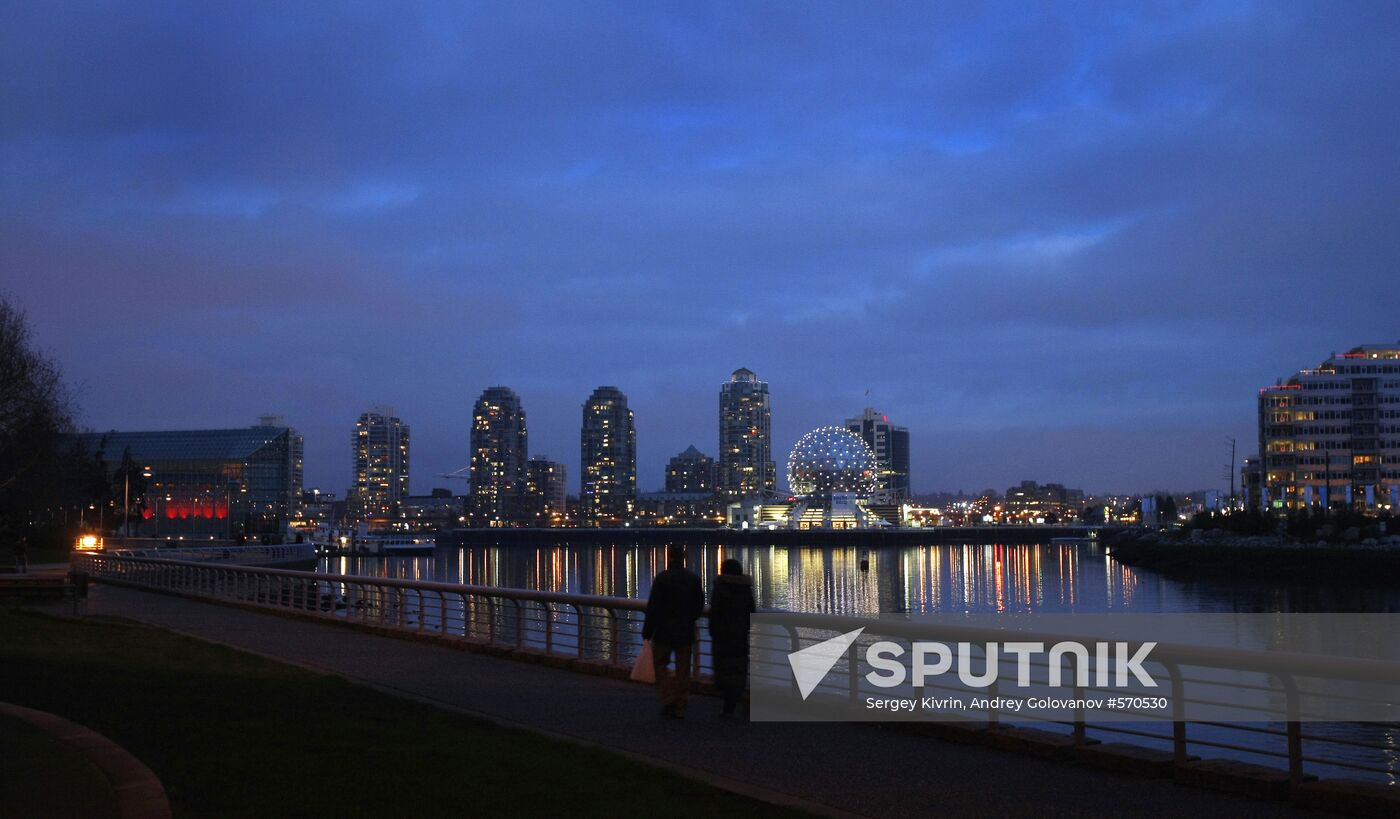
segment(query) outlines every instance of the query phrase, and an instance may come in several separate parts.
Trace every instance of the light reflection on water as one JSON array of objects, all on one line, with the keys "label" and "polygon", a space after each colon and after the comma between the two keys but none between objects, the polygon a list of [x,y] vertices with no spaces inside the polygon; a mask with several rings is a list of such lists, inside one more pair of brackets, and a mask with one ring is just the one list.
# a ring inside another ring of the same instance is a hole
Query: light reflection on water
[{"label": "light reflection on water", "polygon": [[[875,549],[816,547],[689,547],[687,564],[704,578],[707,590],[723,559],[737,558],[754,581],[759,608],[853,615],[891,614],[1135,612],[1400,612],[1400,591],[1355,585],[1284,586],[1243,576],[1227,581],[1181,582],[1116,562],[1098,545],[997,545],[969,544]],[[332,557],[320,561],[323,572],[645,599],[655,572],[664,563],[665,547],[544,545],[537,547],[481,547],[439,550],[432,556],[392,558]],[[1342,745],[1312,743],[1309,750],[1323,760],[1388,767],[1392,773],[1363,776],[1394,784],[1400,755],[1393,747],[1397,733],[1388,726],[1313,723],[1308,732],[1341,737]],[[1259,757],[1259,751],[1282,752],[1282,737],[1249,734],[1245,739],[1257,751],[1215,749],[1211,754],[1276,765],[1277,757]],[[1196,727],[1196,740],[1241,741],[1222,727]],[[1355,770],[1312,762],[1323,775],[1358,776]],[[1134,742],[1167,751],[1169,742],[1136,737]],[[1159,726],[1129,724],[1121,727],[1158,730]],[[1121,741],[1121,736],[1104,734],[1105,740]]]},{"label": "light reflection on water", "polygon": [[[707,589],[723,559],[737,558],[754,581],[759,608],[852,615],[990,612],[1355,611],[1400,611],[1400,593],[1378,589],[1330,586],[1293,587],[1250,581],[1184,583],[1116,562],[1097,545],[995,545],[971,544],[883,548],[693,546],[688,549],[688,565],[705,579]],[[655,572],[664,564],[665,547],[626,545],[543,545],[539,547],[478,547],[438,550],[433,556],[386,558],[329,557],[321,560],[320,571],[327,572],[645,599]]]}]

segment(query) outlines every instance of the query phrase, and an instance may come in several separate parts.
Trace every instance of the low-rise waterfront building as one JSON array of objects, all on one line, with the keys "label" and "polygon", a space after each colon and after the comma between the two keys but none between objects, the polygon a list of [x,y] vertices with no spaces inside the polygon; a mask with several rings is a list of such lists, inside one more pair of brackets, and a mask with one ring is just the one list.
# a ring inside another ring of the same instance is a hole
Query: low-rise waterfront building
[{"label": "low-rise waterfront building", "polygon": [[568,512],[566,466],[542,456],[529,459],[526,466],[526,482],[523,521],[525,525],[546,527],[563,525]]},{"label": "low-rise waterfront building", "polygon": [[704,527],[720,525],[725,522],[725,501],[713,492],[666,492],[641,493],[637,503],[637,524],[648,526],[671,526]]},{"label": "low-rise waterfront building", "polygon": [[465,523],[467,498],[462,496],[456,496],[447,488],[434,488],[429,495],[411,495],[400,501],[398,520],[402,523],[401,530],[415,532],[440,531],[457,527]]},{"label": "low-rise waterfront building", "polygon": [[700,451],[692,444],[686,450],[670,459],[666,468],[665,483],[665,492],[670,493],[704,494],[716,492],[716,461]]},{"label": "low-rise waterfront building", "polygon": [[1357,346],[1258,391],[1258,421],[1260,488],[1252,508],[1283,509],[1354,508],[1368,510],[1400,507],[1400,343]]},{"label": "low-rise waterfront building", "polygon": [[1048,523],[1060,522],[1077,517],[1085,505],[1085,495],[1082,489],[1072,489],[1057,483],[1039,485],[1036,481],[1026,480],[1015,486],[1008,488],[1002,500],[1001,518],[1008,522],[1023,523]]},{"label": "low-rise waterfront building", "polygon": [[279,419],[265,416],[258,425],[247,428],[87,433],[72,436],[86,451],[100,455],[110,473],[116,470],[126,456],[144,472],[142,498],[132,498],[133,516],[130,526],[132,536],[201,540],[267,536],[280,538],[296,516],[302,501],[302,439],[292,427],[269,423]]}]

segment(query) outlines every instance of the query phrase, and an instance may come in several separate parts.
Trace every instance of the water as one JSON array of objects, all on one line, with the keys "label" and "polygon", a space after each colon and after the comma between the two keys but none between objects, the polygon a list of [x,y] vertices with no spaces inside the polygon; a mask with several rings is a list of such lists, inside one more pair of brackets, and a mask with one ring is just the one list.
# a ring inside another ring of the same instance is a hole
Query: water
[{"label": "water", "polygon": [[[849,615],[949,613],[1226,612],[1400,612],[1400,590],[1361,585],[1286,586],[1250,580],[1182,582],[1116,562],[1098,545],[980,545],[964,544],[875,549],[837,548],[696,546],[688,549],[688,564],[710,585],[723,559],[738,558],[754,581],[759,608]],[[664,563],[664,547],[544,545],[537,548],[495,547],[440,549],[433,556],[390,558],[329,557],[321,560],[321,572],[363,575],[645,599],[653,576]]]},{"label": "water", "polygon": [[[694,546],[688,549],[688,565],[704,578],[707,590],[724,559],[736,558],[753,579],[759,608],[848,615],[988,613],[1203,612],[1400,612],[1400,590],[1366,585],[1281,585],[1244,576],[1226,581],[1179,581],[1117,562],[1099,545],[999,545],[967,544],[882,548],[839,548]],[[652,579],[666,559],[664,546],[543,544],[536,548],[492,547],[441,549],[431,556],[392,558],[323,557],[319,569],[323,572],[645,599]],[[1361,777],[1396,784],[1400,775],[1400,730],[1384,725],[1310,723],[1305,730],[1312,738],[1335,737],[1337,743],[1308,740],[1308,754],[1325,760],[1384,769],[1362,772],[1332,764],[1308,763],[1309,772],[1329,776]],[[1194,726],[1193,741],[1219,741],[1281,754],[1285,749],[1282,737],[1232,731],[1225,726]],[[1281,766],[1279,757],[1214,747],[1204,755]],[[1136,736],[1133,743],[1169,750],[1170,742]],[[1105,741],[1123,741],[1125,737],[1090,728]],[[1161,733],[1161,724],[1119,726]]]}]

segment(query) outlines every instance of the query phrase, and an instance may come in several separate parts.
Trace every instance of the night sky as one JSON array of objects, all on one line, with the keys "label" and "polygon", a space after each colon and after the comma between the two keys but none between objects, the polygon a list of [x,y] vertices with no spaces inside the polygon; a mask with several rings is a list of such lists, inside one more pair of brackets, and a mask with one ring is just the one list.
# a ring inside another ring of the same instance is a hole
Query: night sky
[{"label": "night sky", "polygon": [[413,490],[462,485],[432,477],[467,464],[470,405],[487,385],[513,386],[528,412],[531,452],[566,461],[577,493],[580,404],[597,384],[622,387],[637,415],[640,488],[660,489],[664,460],[691,444],[716,455],[718,387],[735,367],[749,367],[771,384],[776,461],[805,429],[857,414],[867,401],[912,431],[915,490],[1003,488],[1024,478],[1120,492],[1222,486],[1230,434],[1253,455],[1256,388],[1356,344],[1400,340],[1400,3],[1119,4],[649,3],[229,4],[5,3],[0,40],[0,287],[28,309],[39,342],[65,369],[89,429],[244,426],[277,412],[306,435],[307,484],[342,493],[349,482],[352,422],[371,403],[390,403],[413,429]]}]

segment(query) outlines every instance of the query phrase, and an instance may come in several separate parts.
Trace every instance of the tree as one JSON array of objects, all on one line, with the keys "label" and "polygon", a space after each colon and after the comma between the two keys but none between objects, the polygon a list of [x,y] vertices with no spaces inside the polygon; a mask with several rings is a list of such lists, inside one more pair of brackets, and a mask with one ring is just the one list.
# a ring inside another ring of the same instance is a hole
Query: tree
[{"label": "tree", "polygon": [[[129,445],[124,449],[121,461],[113,476],[110,488],[112,496],[123,504],[131,504],[122,512],[124,521],[133,518],[139,523],[141,512],[145,508],[144,497],[147,487],[144,469],[133,460]],[[130,535],[129,531],[122,534]]]},{"label": "tree", "polygon": [[71,402],[55,363],[33,346],[26,314],[7,297],[0,295],[0,526],[14,529],[26,526],[37,511],[47,505],[54,492],[61,435],[72,429]]}]

